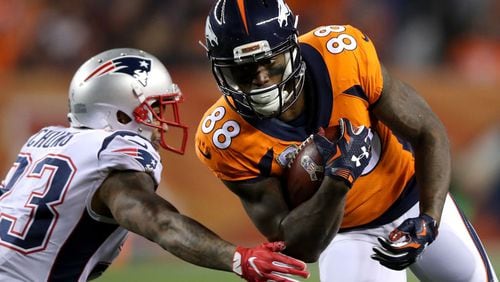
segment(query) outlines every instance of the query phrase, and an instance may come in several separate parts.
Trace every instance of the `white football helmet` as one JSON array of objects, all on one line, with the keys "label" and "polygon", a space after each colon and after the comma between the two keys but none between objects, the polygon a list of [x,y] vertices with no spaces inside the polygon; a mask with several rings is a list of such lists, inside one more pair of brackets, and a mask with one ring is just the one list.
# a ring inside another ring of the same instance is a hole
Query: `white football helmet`
[{"label": "white football helmet", "polygon": [[[180,154],[184,153],[187,140],[187,127],[181,123],[178,108],[178,103],[183,101],[183,97],[177,85],[173,83],[165,66],[154,56],[144,51],[128,48],[119,48],[105,51],[87,60],[75,73],[69,88],[69,110],[68,117],[72,127],[83,127],[95,129],[124,130],[133,131],[151,141],[153,130],[159,130],[161,137],[160,145],[166,149]],[[167,144],[165,138],[167,127],[179,127],[182,131],[182,144],[176,148]],[[169,114],[172,120],[167,120],[167,110]],[[172,106],[168,111],[167,106]],[[125,113],[127,118],[123,119]]]}]

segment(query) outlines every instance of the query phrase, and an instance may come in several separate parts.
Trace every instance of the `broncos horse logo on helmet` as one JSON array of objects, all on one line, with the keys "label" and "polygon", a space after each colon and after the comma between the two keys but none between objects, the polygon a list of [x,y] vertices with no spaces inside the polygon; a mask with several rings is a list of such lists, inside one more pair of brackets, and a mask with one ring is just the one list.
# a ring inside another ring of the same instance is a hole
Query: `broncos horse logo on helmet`
[{"label": "broncos horse logo on helmet", "polygon": [[[277,117],[295,102],[302,89],[304,82],[305,64],[302,60],[299,50],[295,16],[283,0],[250,1],[246,0],[219,0],[214,6],[207,17],[205,33],[207,54],[211,61],[214,76],[219,87],[230,106],[243,116],[263,118]],[[242,83],[248,83],[257,66],[278,57],[282,55],[283,67],[279,69],[281,80],[275,84],[258,89],[247,90],[242,87]]]}]

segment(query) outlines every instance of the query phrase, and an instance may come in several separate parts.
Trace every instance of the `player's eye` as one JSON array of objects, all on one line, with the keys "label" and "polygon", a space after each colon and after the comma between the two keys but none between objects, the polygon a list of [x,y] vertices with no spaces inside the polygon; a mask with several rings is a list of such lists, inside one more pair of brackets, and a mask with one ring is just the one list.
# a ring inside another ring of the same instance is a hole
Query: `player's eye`
[{"label": "player's eye", "polygon": [[258,65],[254,63],[250,64],[247,64],[232,68],[232,76],[234,80],[235,83],[238,84],[242,85],[249,84],[252,82],[254,75],[257,71]]},{"label": "player's eye", "polygon": [[283,75],[286,65],[282,62],[276,60],[272,63],[271,63],[267,69],[268,69],[269,73],[270,76],[281,75],[279,76]]}]

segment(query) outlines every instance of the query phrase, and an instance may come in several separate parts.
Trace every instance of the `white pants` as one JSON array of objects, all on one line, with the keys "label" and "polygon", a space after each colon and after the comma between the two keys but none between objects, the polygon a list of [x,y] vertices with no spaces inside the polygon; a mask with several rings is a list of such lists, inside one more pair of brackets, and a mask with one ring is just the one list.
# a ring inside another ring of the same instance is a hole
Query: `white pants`
[{"label": "white pants", "polygon": [[[499,281],[495,273],[481,243],[471,226],[461,215],[458,208],[449,195],[446,200],[437,238],[433,243],[426,248],[418,260],[410,268],[417,278],[422,281],[431,281],[442,282],[451,281],[456,282],[463,281],[480,282]],[[381,265],[370,257],[373,253],[372,248],[378,245],[377,236],[387,236],[392,230],[400,225],[405,219],[419,216],[419,207],[418,203],[399,218],[391,223],[370,229],[350,231],[338,234],[324,251],[319,258],[320,277],[321,282],[331,282],[335,281],[348,282],[374,281],[393,282],[399,282],[406,281],[406,271],[395,271]]]}]

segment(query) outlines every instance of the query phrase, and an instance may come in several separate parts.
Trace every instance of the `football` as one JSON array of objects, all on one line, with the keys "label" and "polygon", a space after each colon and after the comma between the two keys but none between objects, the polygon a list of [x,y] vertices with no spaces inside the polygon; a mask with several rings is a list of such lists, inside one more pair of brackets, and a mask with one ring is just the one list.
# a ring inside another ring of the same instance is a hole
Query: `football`
[{"label": "football", "polygon": [[[318,189],[323,180],[324,170],[322,158],[317,149],[315,142],[311,136],[301,143],[298,149],[294,154],[289,162],[284,174],[286,183],[284,193],[285,198],[290,208],[294,208],[311,198]],[[340,130],[338,126],[333,126],[324,130],[324,134],[327,139],[333,142],[335,142],[338,138]]]}]

